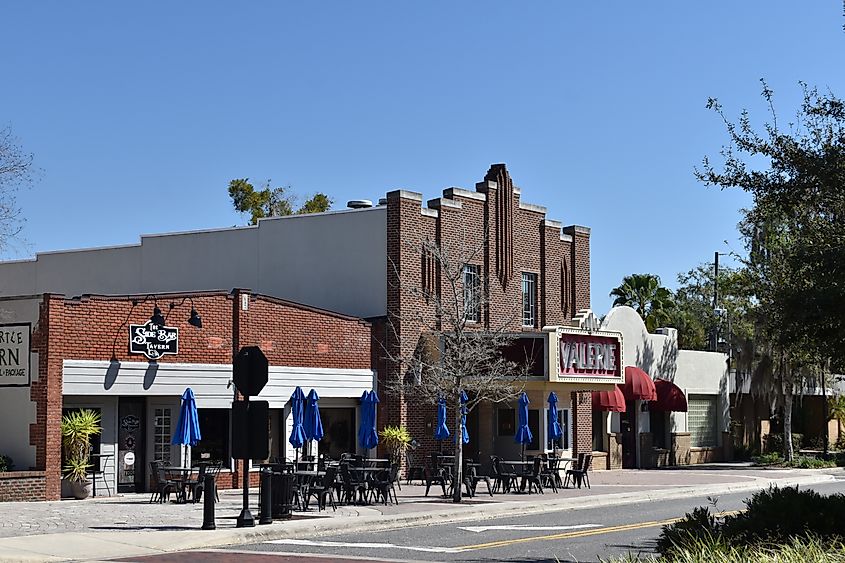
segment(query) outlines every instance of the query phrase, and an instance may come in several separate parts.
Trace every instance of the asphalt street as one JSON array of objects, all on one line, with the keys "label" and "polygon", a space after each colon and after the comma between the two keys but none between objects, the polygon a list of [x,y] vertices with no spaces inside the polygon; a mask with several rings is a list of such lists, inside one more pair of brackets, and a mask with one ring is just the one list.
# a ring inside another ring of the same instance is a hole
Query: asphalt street
[{"label": "asphalt street", "polygon": [[[367,533],[325,535],[308,540],[280,540],[259,543],[223,550],[187,552],[133,559],[153,563],[203,561],[213,562],[238,561],[242,563],[277,563],[296,562],[307,563],[355,561],[409,561],[470,562],[493,561],[528,563],[551,562],[594,562],[629,553],[642,554],[653,553],[654,542],[660,532],[661,526],[678,518],[698,506],[713,504],[716,512],[740,511],[749,493],[719,495],[712,498],[700,497],[578,510],[570,510],[523,516],[408,528]],[[816,485],[811,487],[823,494],[845,493],[845,479],[828,484]]]}]

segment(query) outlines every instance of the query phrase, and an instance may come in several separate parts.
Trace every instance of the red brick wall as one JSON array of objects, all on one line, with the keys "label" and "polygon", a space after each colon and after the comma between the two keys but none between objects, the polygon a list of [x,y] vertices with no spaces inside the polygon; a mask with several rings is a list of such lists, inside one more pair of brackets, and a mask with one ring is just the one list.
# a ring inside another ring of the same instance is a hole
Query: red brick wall
[{"label": "red brick wall", "polygon": [[571,397],[573,412],[572,416],[573,440],[573,455],[592,452],[592,398],[590,390],[585,392],[572,392]]},{"label": "red brick wall", "polygon": [[0,502],[17,501],[30,501],[55,500],[55,498],[47,496],[45,471],[21,471],[19,472],[0,472]]}]

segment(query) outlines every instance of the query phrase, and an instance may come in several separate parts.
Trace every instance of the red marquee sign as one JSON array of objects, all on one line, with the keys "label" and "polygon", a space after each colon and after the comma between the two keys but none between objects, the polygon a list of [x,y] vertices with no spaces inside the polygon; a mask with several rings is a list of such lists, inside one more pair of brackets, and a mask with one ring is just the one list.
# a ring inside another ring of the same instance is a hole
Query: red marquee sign
[{"label": "red marquee sign", "polygon": [[559,332],[558,375],[560,379],[575,380],[581,380],[587,378],[605,379],[621,379],[622,352],[620,337],[614,334],[606,335],[594,333],[581,333]]}]

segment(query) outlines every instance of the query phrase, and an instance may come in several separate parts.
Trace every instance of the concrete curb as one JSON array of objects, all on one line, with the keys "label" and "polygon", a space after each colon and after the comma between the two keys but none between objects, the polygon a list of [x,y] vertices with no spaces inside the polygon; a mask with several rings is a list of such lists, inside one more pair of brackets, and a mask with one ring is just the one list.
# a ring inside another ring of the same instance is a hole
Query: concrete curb
[{"label": "concrete curb", "polygon": [[395,529],[412,526],[465,522],[482,518],[497,518],[547,512],[554,512],[620,505],[641,502],[753,491],[773,485],[780,487],[817,484],[836,481],[832,474],[820,474],[778,479],[757,478],[748,482],[678,487],[665,490],[602,494],[591,497],[580,497],[561,499],[546,496],[541,503],[526,501],[467,506],[444,506],[441,510],[385,516],[349,516],[288,522],[283,520],[270,525],[244,529],[168,531],[128,531],[49,534],[0,539],[0,560],[11,562],[94,560],[148,555],[188,550],[227,547],[280,539],[302,539],[334,533],[346,533]]}]

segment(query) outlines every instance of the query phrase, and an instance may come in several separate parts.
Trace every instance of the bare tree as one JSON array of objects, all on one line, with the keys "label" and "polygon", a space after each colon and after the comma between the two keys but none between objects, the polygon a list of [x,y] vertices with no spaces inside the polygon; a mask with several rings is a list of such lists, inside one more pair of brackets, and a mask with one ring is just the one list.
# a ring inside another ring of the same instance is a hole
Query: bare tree
[{"label": "bare tree", "polygon": [[12,132],[11,126],[0,127],[0,252],[7,250],[12,241],[20,234],[24,223],[16,197],[19,188],[32,182],[34,173],[33,162],[33,155],[24,152]]},{"label": "bare tree", "polygon": [[[530,365],[507,360],[502,351],[516,339],[508,330],[518,316],[511,314],[496,318],[491,314],[484,320],[490,301],[490,285],[478,263],[482,262],[486,241],[474,248],[466,248],[462,242],[452,248],[427,240],[405,241],[431,273],[432,283],[404,283],[395,264],[393,282],[400,284],[399,290],[420,302],[422,308],[410,319],[407,311],[389,313],[388,328],[399,342],[398,327],[402,321],[411,321],[422,328],[418,343],[412,354],[404,355],[397,350],[386,349],[389,360],[399,365],[400,376],[386,381],[386,392],[435,405],[442,397],[454,407],[455,463],[453,473],[453,501],[461,502],[463,454],[462,441],[463,417],[483,402],[499,403],[513,399],[522,393]],[[460,400],[464,391],[468,399],[465,403]]]}]

